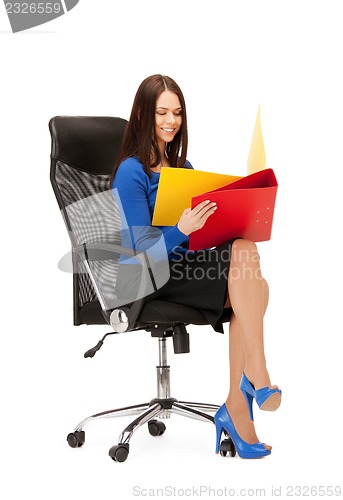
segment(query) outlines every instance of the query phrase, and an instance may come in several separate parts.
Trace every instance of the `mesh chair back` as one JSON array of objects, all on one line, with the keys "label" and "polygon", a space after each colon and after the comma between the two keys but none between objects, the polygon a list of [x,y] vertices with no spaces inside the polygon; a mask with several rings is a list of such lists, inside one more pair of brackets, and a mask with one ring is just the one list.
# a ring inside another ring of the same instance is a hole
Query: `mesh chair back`
[{"label": "mesh chair back", "polygon": [[[52,142],[50,179],[72,242],[72,246],[95,242],[114,243],[120,244],[120,235],[121,221],[118,208],[110,190],[110,178],[115,161],[117,157],[127,122],[121,118],[103,117],[74,117],[61,116],[50,119],[49,126]],[[105,323],[91,279],[77,256],[73,254],[74,290],[74,325]],[[115,261],[107,259],[95,261],[90,263],[92,273],[101,291],[102,298],[109,309],[116,306],[114,288],[118,266],[118,257]]]}]

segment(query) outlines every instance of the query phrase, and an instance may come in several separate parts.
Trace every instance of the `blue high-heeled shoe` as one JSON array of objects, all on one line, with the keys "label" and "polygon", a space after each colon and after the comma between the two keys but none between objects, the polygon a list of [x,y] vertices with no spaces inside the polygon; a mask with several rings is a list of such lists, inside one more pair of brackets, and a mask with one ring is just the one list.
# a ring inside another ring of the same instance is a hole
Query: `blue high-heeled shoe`
[{"label": "blue high-heeled shoe", "polygon": [[262,442],[258,442],[254,444],[250,444],[244,441],[238,434],[235,428],[232,420],[224,403],[218,410],[214,416],[214,420],[216,428],[216,453],[219,453],[220,445],[221,435],[224,430],[229,434],[234,444],[238,454],[242,458],[260,458],[271,454],[271,450],[267,450]]},{"label": "blue high-heeled shoe", "polygon": [[240,384],[240,388],[246,400],[251,420],[253,421],[253,412],[252,405],[254,397],[260,409],[270,411],[274,411],[280,406],[281,402],[281,398],[282,392],[280,389],[265,387],[255,390],[253,386],[247,378],[243,372]]}]

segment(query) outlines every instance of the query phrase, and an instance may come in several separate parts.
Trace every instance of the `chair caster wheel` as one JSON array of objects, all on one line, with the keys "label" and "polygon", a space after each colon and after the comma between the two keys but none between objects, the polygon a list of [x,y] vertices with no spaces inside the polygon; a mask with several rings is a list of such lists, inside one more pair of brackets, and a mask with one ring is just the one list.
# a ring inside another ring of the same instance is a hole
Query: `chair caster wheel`
[{"label": "chair caster wheel", "polygon": [[127,459],[129,452],[129,444],[120,444],[113,446],[109,451],[109,456],[115,461],[119,462],[123,462]]},{"label": "chair caster wheel", "polygon": [[76,431],[72,433],[70,433],[67,437],[67,441],[70,447],[75,448],[82,447],[85,442],[85,432],[83,431]]},{"label": "chair caster wheel", "polygon": [[158,420],[154,419],[155,420],[150,420],[148,423],[148,428],[150,435],[155,436],[159,436],[163,434],[165,432],[166,428],[165,424],[162,422]]},{"label": "chair caster wheel", "polygon": [[224,440],[223,440],[220,445],[220,454],[225,457],[227,454],[228,452],[230,457],[234,457],[236,454],[236,449],[234,444],[231,438],[229,438]]}]

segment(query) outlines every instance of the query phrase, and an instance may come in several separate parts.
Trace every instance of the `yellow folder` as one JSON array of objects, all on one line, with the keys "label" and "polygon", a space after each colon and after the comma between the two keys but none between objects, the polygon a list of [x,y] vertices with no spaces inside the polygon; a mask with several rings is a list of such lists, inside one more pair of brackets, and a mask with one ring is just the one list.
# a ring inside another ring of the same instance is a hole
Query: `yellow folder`
[{"label": "yellow folder", "polygon": [[191,201],[192,197],[224,186],[242,177],[237,176],[201,171],[184,168],[175,168],[163,167],[161,171],[152,224],[158,226],[173,226],[178,222],[184,210],[191,207]]}]

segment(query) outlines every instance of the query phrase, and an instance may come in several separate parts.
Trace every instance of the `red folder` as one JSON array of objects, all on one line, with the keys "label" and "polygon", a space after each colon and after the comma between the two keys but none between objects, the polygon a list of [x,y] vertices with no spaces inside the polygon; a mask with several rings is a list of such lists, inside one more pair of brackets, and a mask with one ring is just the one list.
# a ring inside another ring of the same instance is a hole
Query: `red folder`
[{"label": "red folder", "polygon": [[278,184],[273,169],[265,169],[249,175],[220,188],[192,197],[192,208],[207,199],[217,203],[217,210],[208,219],[202,228],[190,234],[189,250],[194,250],[215,247],[234,237],[241,237],[255,242],[269,240],[271,236],[273,217]]}]

